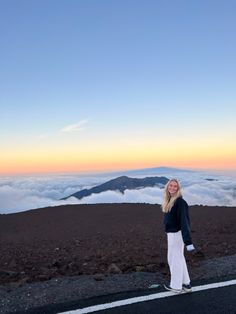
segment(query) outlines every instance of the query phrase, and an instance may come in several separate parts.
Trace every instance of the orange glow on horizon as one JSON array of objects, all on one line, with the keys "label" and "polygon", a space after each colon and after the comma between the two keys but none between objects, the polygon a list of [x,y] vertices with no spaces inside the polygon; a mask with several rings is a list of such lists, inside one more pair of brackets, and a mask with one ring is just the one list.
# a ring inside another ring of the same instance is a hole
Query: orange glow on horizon
[{"label": "orange glow on horizon", "polygon": [[221,143],[212,141],[210,146],[207,141],[195,144],[190,141],[182,139],[181,141],[174,141],[170,146],[167,142],[157,143],[150,141],[144,141],[141,143],[136,143],[129,141],[120,146],[116,143],[106,144],[88,146],[84,149],[73,146],[63,147],[58,146],[52,147],[41,147],[37,146],[26,149],[22,149],[4,151],[0,157],[0,175],[5,175],[43,173],[103,172],[131,170],[164,166],[169,167],[192,169],[209,169],[225,170],[236,169],[236,148],[232,147],[232,142]]},{"label": "orange glow on horizon", "polygon": [[48,164],[44,163],[37,163],[31,162],[31,164],[23,164],[25,163],[8,165],[8,167],[0,168],[0,175],[32,174],[49,173],[80,173],[103,172],[122,171],[139,169],[159,167],[163,166],[177,168],[185,169],[189,169],[222,170],[230,170],[236,169],[236,165],[235,160],[210,160],[207,164],[207,161],[198,159],[193,161],[188,160],[176,162],[168,160],[164,161],[156,161],[142,162],[138,161],[134,162],[112,162],[112,161],[104,163],[100,162],[93,162],[89,163],[81,162],[65,163],[57,162]]}]

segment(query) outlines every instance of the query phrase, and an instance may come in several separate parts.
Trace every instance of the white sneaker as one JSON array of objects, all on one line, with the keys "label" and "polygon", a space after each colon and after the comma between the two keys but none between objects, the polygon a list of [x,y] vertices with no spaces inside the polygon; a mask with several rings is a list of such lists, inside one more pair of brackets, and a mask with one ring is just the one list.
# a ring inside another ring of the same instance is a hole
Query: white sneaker
[{"label": "white sneaker", "polygon": [[190,284],[184,284],[183,283],[182,288],[185,292],[192,292],[192,288]]},{"label": "white sneaker", "polygon": [[164,283],[164,288],[167,290],[171,291],[175,293],[180,293],[183,291],[180,289],[176,289],[172,288],[168,285],[165,285]]}]

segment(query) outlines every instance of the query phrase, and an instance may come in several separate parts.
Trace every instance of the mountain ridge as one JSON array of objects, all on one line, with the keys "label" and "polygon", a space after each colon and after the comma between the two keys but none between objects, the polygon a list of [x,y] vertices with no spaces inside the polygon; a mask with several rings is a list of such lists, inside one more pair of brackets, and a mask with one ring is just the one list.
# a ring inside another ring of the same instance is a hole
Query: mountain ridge
[{"label": "mountain ridge", "polygon": [[125,190],[130,190],[142,188],[149,187],[157,186],[162,187],[167,183],[169,179],[163,176],[159,177],[157,176],[153,177],[137,178],[133,178],[123,175],[113,179],[89,189],[85,189],[81,190],[61,199],[61,200],[65,200],[69,198],[70,197],[76,197],[77,199],[81,199],[88,196],[92,194],[98,194],[109,190],[112,191],[117,191],[117,190],[123,194]]}]

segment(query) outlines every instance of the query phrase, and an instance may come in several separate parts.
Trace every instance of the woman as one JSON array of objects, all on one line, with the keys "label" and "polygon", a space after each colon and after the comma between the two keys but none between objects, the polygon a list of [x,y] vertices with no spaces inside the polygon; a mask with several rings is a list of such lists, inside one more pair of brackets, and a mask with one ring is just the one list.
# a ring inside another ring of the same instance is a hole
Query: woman
[{"label": "woman", "polygon": [[185,244],[188,251],[192,251],[195,249],[192,243],[190,232],[190,223],[188,209],[188,205],[182,196],[181,187],[177,179],[172,179],[168,181],[165,187],[163,204],[161,206],[164,213],[164,218],[165,232],[167,233],[168,247],[168,252],[167,257],[170,270],[171,278],[170,285],[164,285],[165,289],[178,293],[180,293],[184,290],[186,292],[192,292],[191,287],[189,275],[184,255],[184,246]]}]

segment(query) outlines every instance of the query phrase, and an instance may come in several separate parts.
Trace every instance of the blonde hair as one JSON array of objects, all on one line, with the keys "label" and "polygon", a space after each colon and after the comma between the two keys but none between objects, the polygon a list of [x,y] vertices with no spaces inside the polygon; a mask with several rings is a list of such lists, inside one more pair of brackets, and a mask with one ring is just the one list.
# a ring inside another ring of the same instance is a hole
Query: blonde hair
[{"label": "blonde hair", "polygon": [[[178,197],[182,197],[182,193],[180,184],[177,179],[173,178],[167,182],[167,183],[164,189],[164,197],[162,205],[161,203],[162,212],[166,213],[170,211],[170,210],[173,206],[175,202]],[[174,196],[171,196],[171,195],[168,190],[169,184],[172,182],[176,182],[178,186],[178,189]]]}]

